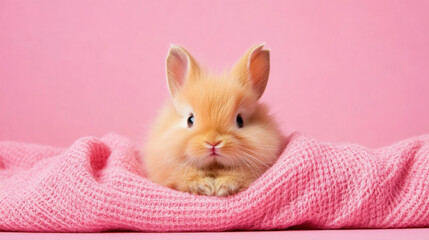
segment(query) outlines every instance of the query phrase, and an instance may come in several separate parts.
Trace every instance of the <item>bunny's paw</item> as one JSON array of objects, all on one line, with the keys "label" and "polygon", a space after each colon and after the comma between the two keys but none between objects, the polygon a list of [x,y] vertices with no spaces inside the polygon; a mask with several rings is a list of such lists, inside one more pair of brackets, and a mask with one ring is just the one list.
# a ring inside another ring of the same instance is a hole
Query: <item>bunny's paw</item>
[{"label": "bunny's paw", "polygon": [[214,194],[212,195],[222,196],[226,196],[234,194],[240,191],[242,187],[242,184],[234,178],[229,176],[223,176],[216,178],[214,181]]},{"label": "bunny's paw", "polygon": [[208,196],[214,195],[215,191],[214,182],[214,178],[210,177],[203,177],[194,179],[193,180],[188,182],[188,186],[187,187],[189,192],[193,194],[204,195],[210,195]]}]

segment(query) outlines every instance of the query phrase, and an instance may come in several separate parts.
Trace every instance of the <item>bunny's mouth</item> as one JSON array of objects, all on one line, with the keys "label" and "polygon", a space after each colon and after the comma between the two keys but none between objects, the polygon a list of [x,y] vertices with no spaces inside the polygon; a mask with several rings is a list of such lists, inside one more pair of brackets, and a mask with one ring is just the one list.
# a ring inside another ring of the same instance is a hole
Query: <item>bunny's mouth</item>
[{"label": "bunny's mouth", "polygon": [[217,152],[212,152],[202,157],[196,164],[195,162],[193,163],[197,165],[196,166],[202,169],[222,168],[227,167],[228,165],[227,157],[222,154]]},{"label": "bunny's mouth", "polygon": [[212,166],[215,165],[219,167],[219,166],[223,166],[221,158],[224,157],[218,153],[210,153],[206,158],[207,163],[208,161],[208,166]]},{"label": "bunny's mouth", "polygon": [[203,169],[212,169],[210,170],[217,169],[221,169],[226,167],[222,162],[222,157],[219,155],[211,156],[210,155],[207,159],[208,162],[206,166],[203,167]]},{"label": "bunny's mouth", "polygon": [[229,162],[226,156],[222,154],[216,153],[211,153],[207,158],[208,161],[210,162],[209,165],[216,165],[218,167],[227,167],[229,166]]}]

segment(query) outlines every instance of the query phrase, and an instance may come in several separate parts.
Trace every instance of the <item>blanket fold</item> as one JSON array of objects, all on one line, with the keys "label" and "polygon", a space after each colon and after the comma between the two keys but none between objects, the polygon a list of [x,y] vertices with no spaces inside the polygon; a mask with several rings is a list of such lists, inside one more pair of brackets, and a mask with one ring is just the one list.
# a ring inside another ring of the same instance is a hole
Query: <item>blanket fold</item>
[{"label": "blanket fold", "polygon": [[197,196],[169,189],[150,182],[146,177],[137,147],[124,137],[112,134],[101,138],[89,137],[81,138],[68,148],[60,148],[13,142],[0,142],[0,231],[86,232],[95,232],[113,230],[153,231],[157,232],[176,231],[270,230],[301,226],[324,229],[345,228],[384,228],[429,227],[429,135],[408,139],[383,148],[370,149],[354,144],[338,144],[322,142],[299,133],[291,135],[286,148],[274,165],[245,191],[229,197]]}]

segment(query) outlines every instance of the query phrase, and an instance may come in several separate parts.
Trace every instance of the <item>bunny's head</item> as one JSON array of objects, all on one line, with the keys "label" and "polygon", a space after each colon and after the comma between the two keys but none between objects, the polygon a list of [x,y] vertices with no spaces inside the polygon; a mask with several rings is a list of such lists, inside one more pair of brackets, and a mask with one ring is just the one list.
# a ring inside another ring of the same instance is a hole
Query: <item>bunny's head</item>
[{"label": "bunny's head", "polygon": [[212,75],[202,68],[187,50],[178,46],[171,46],[166,62],[167,78],[168,87],[172,100],[162,112],[155,125],[150,139],[151,143],[149,151],[161,161],[165,159],[174,160],[201,168],[207,168],[213,165],[228,167],[242,167],[249,168],[258,173],[264,170],[275,161],[280,150],[282,142],[282,136],[278,127],[265,106],[258,101],[264,92],[268,80],[270,68],[270,54],[268,50],[263,49],[263,45],[257,45],[249,50],[235,65],[230,72],[220,75]]}]

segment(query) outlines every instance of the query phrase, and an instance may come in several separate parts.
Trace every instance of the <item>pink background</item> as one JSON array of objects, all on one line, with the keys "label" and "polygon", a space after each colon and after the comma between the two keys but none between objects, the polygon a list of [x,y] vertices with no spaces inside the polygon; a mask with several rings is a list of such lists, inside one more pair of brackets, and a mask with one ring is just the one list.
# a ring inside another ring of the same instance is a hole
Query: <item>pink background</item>
[{"label": "pink background", "polygon": [[61,146],[70,144],[77,138],[88,135],[101,136],[109,132],[119,133],[137,141],[142,141],[152,119],[168,94],[165,80],[164,61],[170,43],[181,44],[190,50],[194,56],[213,69],[218,70],[228,67],[241,56],[248,47],[255,43],[266,42],[271,51],[271,77],[263,100],[271,105],[285,132],[302,131],[323,140],[356,142],[372,147],[382,146],[404,138],[429,132],[429,1],[239,1],[72,1],[43,0],[33,1],[12,1],[0,1],[0,140],[16,140]]},{"label": "pink background", "polygon": [[55,240],[60,239],[64,240],[77,239],[106,240],[121,240],[125,239],[132,240],[136,239],[153,240],[165,240],[192,239],[199,240],[199,239],[212,240],[258,240],[262,239],[279,240],[312,240],[316,239],[321,240],[363,240],[378,240],[382,239],[397,240],[411,239],[416,240],[426,240],[429,233],[429,228],[412,228],[408,229],[374,229],[322,230],[298,230],[276,231],[262,231],[242,232],[238,231],[215,233],[210,232],[188,233],[123,233],[119,232],[105,233],[16,233],[0,232],[0,238],[11,240],[25,239],[40,240]]}]

